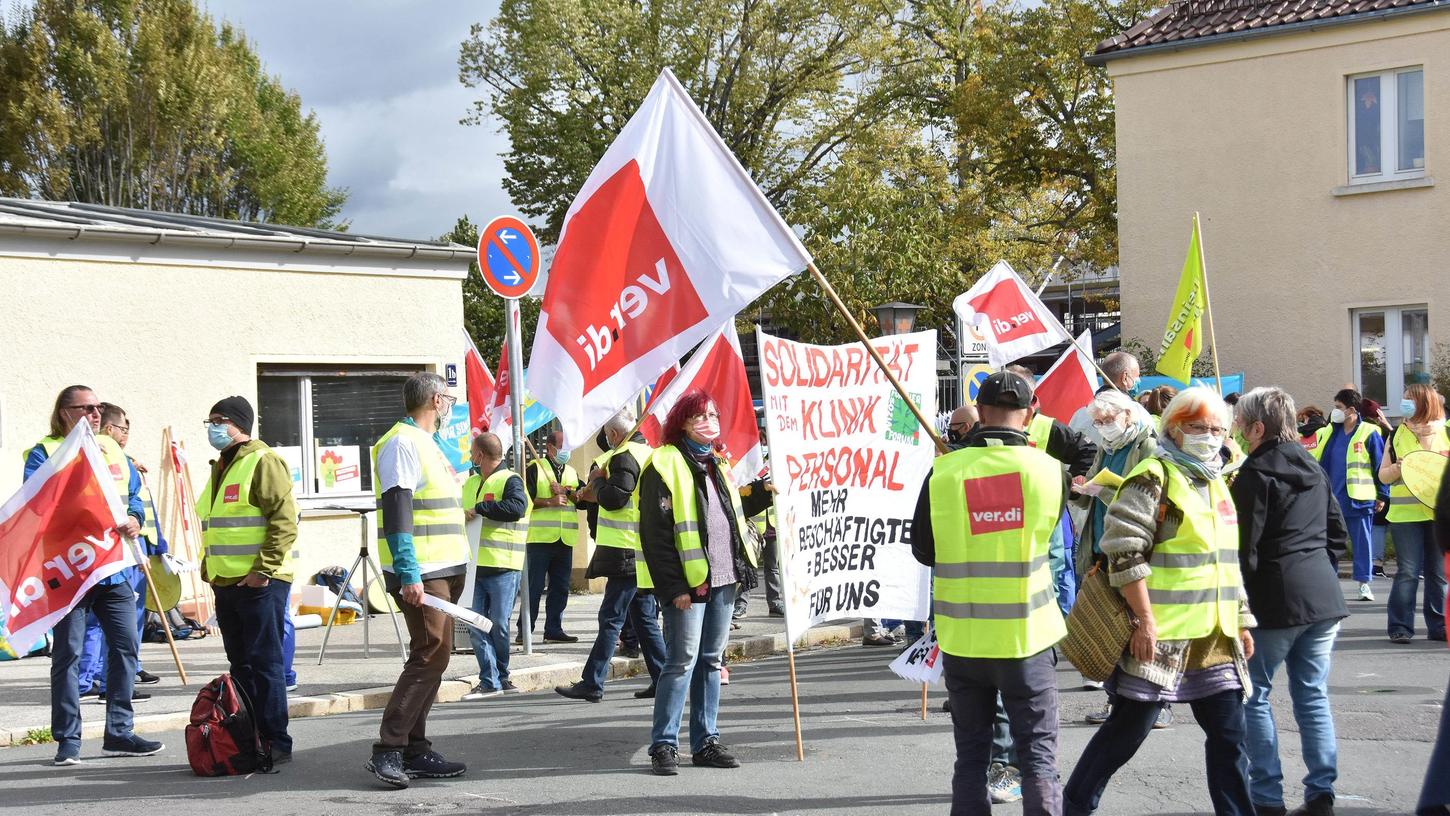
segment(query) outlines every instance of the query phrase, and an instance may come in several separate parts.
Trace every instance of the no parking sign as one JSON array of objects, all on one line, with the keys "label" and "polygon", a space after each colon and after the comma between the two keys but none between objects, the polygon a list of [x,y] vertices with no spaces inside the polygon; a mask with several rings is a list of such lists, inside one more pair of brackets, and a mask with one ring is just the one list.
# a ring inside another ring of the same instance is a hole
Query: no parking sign
[{"label": "no parking sign", "polygon": [[990,366],[978,364],[968,369],[964,377],[966,389],[966,404],[975,405],[979,390],[982,384],[994,371]]},{"label": "no parking sign", "polygon": [[484,281],[491,289],[504,298],[519,298],[530,290],[538,278],[541,256],[538,243],[530,228],[518,218],[503,216],[491,220],[480,233],[477,251],[480,273]]}]

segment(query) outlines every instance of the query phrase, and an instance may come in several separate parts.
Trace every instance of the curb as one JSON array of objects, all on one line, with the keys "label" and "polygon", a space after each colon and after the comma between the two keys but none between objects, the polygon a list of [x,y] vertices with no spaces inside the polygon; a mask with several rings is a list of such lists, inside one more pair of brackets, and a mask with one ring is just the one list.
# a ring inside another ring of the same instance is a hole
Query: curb
[{"label": "curb", "polygon": [[[289,719],[308,718],[385,708],[392,695],[392,686],[385,686],[314,696],[289,697]],[[577,681],[584,666],[584,661],[571,661],[519,669],[511,674],[511,678],[521,692],[540,691]],[[771,635],[759,635],[732,640],[726,645],[725,660],[730,662],[786,653],[787,641],[784,632]],[[836,645],[844,641],[859,640],[862,634],[862,624],[858,622],[848,625],[819,626],[808,630],[797,642],[797,649]],[[136,716],[133,729],[137,733],[154,733],[184,729],[190,722],[190,711]],[[635,678],[647,671],[643,658],[615,658],[611,661],[609,679]],[[463,679],[444,679],[435,698],[436,703],[457,703],[473,684]],[[0,747],[14,747],[22,744],[28,733],[46,728],[42,725],[0,729]],[[99,722],[83,725],[82,740],[103,739],[105,725],[103,719]]]}]

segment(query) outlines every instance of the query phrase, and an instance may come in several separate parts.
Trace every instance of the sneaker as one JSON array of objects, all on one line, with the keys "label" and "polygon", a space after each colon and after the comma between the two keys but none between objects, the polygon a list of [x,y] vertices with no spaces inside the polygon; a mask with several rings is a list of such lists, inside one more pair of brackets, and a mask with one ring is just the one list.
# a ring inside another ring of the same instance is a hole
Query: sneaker
[{"label": "sneaker", "polygon": [[579,641],[579,637],[560,632],[553,634],[546,633],[543,641],[551,643],[574,643]]},{"label": "sneaker", "polygon": [[1390,642],[1396,644],[1409,644],[1412,640],[1412,636],[1402,632],[1398,632],[1389,635]]},{"label": "sneaker", "polygon": [[1385,571],[1383,564],[1375,564],[1372,569],[1372,577],[1388,577]]},{"label": "sneaker", "polygon": [[656,775],[678,775],[678,752],[675,746],[668,744],[662,744],[650,749],[649,754],[651,758],[652,772]]},{"label": "sneaker", "polygon": [[[152,695],[148,693],[133,690],[131,698],[131,703],[141,702],[150,700]],[[102,703],[106,702],[107,698],[107,693],[103,691],[97,693],[97,702]]]},{"label": "sneaker", "polygon": [[1105,722],[1109,718],[1112,708],[1111,700],[1104,702],[1103,706],[1099,709],[1088,713],[1085,718],[1085,721],[1090,724],[1099,725]]},{"label": "sneaker", "polygon": [[285,687],[286,692],[290,694],[296,692],[299,688],[299,684],[295,683],[291,683]]},{"label": "sneaker", "polygon": [[1288,810],[1282,805],[1269,805],[1253,803],[1254,812],[1254,816],[1287,816]]},{"label": "sneaker", "polygon": [[863,646],[893,646],[897,643],[890,635],[883,633],[872,633],[863,637]]},{"label": "sneaker", "polygon": [[1020,771],[1014,767],[1001,763],[992,763],[989,768],[987,777],[989,793],[992,803],[999,804],[1015,802],[1022,799],[1021,780]]},{"label": "sneaker", "polygon": [[1081,687],[1085,690],[1104,690],[1104,683],[1101,681],[1091,680],[1082,675],[1081,682]]},{"label": "sneaker", "polygon": [[732,610],[732,619],[739,619],[745,617],[748,611],[746,605],[737,603]]},{"label": "sneaker", "polygon": [[1306,801],[1304,805],[1290,812],[1288,816],[1334,816],[1334,798],[1332,794],[1323,794],[1313,799]]},{"label": "sneaker", "polygon": [[58,750],[51,764],[58,767],[71,766],[82,764],[79,754],[79,746],[62,745]]},{"label": "sneaker", "polygon": [[741,763],[717,740],[713,739],[705,743],[701,750],[692,755],[692,764],[699,767],[732,768],[738,768]]},{"label": "sneaker", "polygon": [[1358,591],[1358,600],[1363,601],[1374,601],[1375,599],[1370,584],[1366,582],[1367,583],[1360,583]]},{"label": "sneaker", "polygon": [[720,681],[721,685],[726,685],[730,684],[730,673],[727,666],[722,665],[720,669]]},{"label": "sneaker", "polygon": [[402,769],[409,780],[423,778],[430,779],[453,778],[463,775],[467,769],[464,763],[447,760],[436,752],[431,750],[411,758],[404,759]]},{"label": "sneaker", "polygon": [[503,693],[501,689],[486,687],[481,684],[477,684],[468,692],[463,695],[461,701],[477,701],[499,695]]},{"label": "sneaker", "polygon": [[637,646],[622,646],[617,649],[617,654],[623,657],[632,659],[641,657],[642,653],[640,648]]},{"label": "sneaker", "polygon": [[373,774],[378,779],[386,784],[399,789],[406,789],[409,785],[409,776],[404,772],[401,751],[389,751],[374,755],[365,765],[365,769]]},{"label": "sneaker", "polygon": [[1159,711],[1152,728],[1158,730],[1169,728],[1173,723],[1173,715],[1171,705],[1164,704]]},{"label": "sneaker", "polygon": [[652,682],[647,688],[635,692],[633,696],[637,699],[651,699],[655,698],[657,691],[656,684]]},{"label": "sneaker", "polygon": [[555,687],[556,693],[567,698],[577,700],[584,700],[593,703],[601,702],[603,696],[602,691],[589,690],[582,682],[569,685],[560,685]]},{"label": "sneaker", "polygon": [[103,742],[102,755],[108,757],[138,757],[154,755],[164,749],[164,745],[160,742],[147,740],[132,733],[123,738],[114,740],[108,739]]},{"label": "sneaker", "polygon": [[135,681],[136,685],[147,685],[158,684],[160,681],[160,677],[143,670],[138,670]]}]

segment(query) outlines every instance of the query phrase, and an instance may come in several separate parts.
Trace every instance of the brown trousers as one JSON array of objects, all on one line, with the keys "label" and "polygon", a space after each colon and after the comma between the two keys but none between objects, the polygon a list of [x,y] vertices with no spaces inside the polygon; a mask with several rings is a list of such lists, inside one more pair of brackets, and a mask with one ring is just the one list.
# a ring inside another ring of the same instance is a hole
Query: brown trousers
[{"label": "brown trousers", "polygon": [[[408,758],[430,751],[431,744],[426,735],[427,719],[449,662],[453,639],[453,623],[451,618],[436,609],[414,606],[403,602],[397,593],[393,593],[410,635],[409,655],[384,712],[380,729],[380,739],[373,747],[373,754],[400,750]],[[465,579],[462,574],[445,578],[425,580],[423,586],[425,593],[455,603],[460,597]]]}]

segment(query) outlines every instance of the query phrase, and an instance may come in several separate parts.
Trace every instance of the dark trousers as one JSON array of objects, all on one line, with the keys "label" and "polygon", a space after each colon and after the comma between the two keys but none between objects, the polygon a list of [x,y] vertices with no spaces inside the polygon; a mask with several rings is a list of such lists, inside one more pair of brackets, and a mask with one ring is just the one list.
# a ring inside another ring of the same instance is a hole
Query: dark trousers
[{"label": "dark trousers", "polygon": [[[1215,813],[1219,816],[1253,816],[1254,810],[1249,789],[1248,758],[1245,746],[1246,729],[1243,697],[1235,688],[1190,703],[1194,716],[1205,735],[1207,781]],[[1149,734],[1163,704],[1137,701],[1117,695],[1107,722],[1103,723],[1084,750],[1064,789],[1066,814],[1073,816],[1091,814],[1097,809],[1104,791],[1113,774],[1131,759]]]},{"label": "dark trousers", "polygon": [[952,784],[952,816],[987,816],[992,810],[986,781],[999,693],[1008,715],[1022,775],[1023,810],[1024,816],[1059,816],[1063,810],[1057,775],[1058,702],[1056,684],[1056,653],[1051,648],[1024,659],[963,658],[944,654],[944,677],[950,699],[956,749],[956,759]]},{"label": "dark trousers", "polygon": [[215,611],[232,677],[250,698],[259,735],[269,744],[274,753],[291,753],[292,740],[287,731],[288,709],[283,652],[284,629],[291,582],[271,579],[266,587],[252,588],[239,585],[214,587],[216,602]]},{"label": "dark trousers", "polygon": [[79,705],[78,675],[86,629],[87,614],[94,613],[105,635],[106,653],[105,665],[108,678],[105,738],[106,743],[130,736],[133,726],[132,694],[136,670],[138,639],[135,627],[134,592],[129,582],[94,586],[81,601],[55,625],[50,669],[52,725],[52,736],[63,751],[78,751],[81,742],[82,720]]},{"label": "dark trousers", "polygon": [[1450,813],[1450,691],[1447,691],[1442,709],[1437,737],[1434,744],[1416,812],[1417,816],[1439,816]]},{"label": "dark trousers", "polygon": [[[392,592],[409,632],[409,655],[382,716],[379,741],[373,745],[373,754],[399,750],[409,758],[430,751],[432,745],[426,736],[427,719],[448,666],[453,639],[452,619],[435,609],[405,603],[397,592]],[[466,578],[462,574],[423,581],[423,592],[457,604]]]},{"label": "dark trousers", "polygon": [[[562,618],[569,596],[572,568],[573,548],[560,542],[548,543],[531,543],[527,544],[526,571],[529,589],[530,615],[529,631],[533,631],[537,622],[541,598],[544,594],[546,579],[548,587],[545,605],[546,621],[544,631],[546,636],[564,634]],[[518,624],[519,631],[523,631],[523,617],[521,609]]]}]

